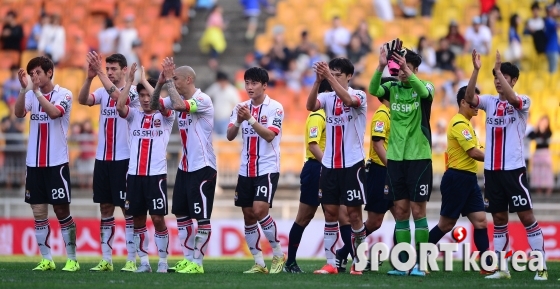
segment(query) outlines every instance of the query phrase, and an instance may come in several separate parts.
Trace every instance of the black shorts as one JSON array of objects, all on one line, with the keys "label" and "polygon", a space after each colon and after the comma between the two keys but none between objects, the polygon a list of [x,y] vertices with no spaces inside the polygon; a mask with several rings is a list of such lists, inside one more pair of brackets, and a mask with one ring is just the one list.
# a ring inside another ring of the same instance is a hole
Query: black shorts
[{"label": "black shorts", "polygon": [[365,176],[365,165],[363,161],[361,161],[348,168],[333,169],[327,168],[323,165],[320,178],[321,200],[321,204],[328,205],[344,205],[352,207],[360,206],[366,203],[365,193],[366,187],[364,186]]},{"label": "black shorts", "polygon": [[375,163],[370,163],[367,174],[367,191],[366,198],[367,202],[364,208],[365,211],[371,212],[379,214],[385,214],[393,205],[393,201],[385,199],[384,194],[385,196],[385,182],[387,170],[386,167]]},{"label": "black shorts", "polygon": [[27,166],[26,177],[26,182],[25,186],[26,190],[25,195],[25,202],[31,204],[50,204],[52,205],[67,204],[71,203],[71,185],[68,162],[57,166],[47,167],[31,167]]},{"label": "black shorts", "polygon": [[442,203],[440,213],[440,215],[453,219],[458,219],[460,215],[465,216],[474,212],[484,212],[484,204],[481,190],[478,184],[478,180],[475,173],[453,169],[448,169],[444,174],[441,181],[440,189],[442,196]]},{"label": "black shorts", "polygon": [[96,159],[93,175],[93,199],[94,203],[108,204],[112,204],[116,206],[123,207],[126,199],[126,193],[127,185],[126,180],[128,171],[129,159],[114,161],[104,161]]},{"label": "black shorts", "polygon": [[385,196],[386,199],[395,201],[405,199],[415,202],[428,202],[431,194],[433,180],[432,161],[431,159],[425,159],[423,160],[408,160],[398,161],[388,160],[386,184],[388,192]]},{"label": "black shorts", "polygon": [[255,177],[247,177],[239,175],[234,198],[235,202],[235,206],[244,208],[245,207],[253,207],[253,201],[260,201],[268,203],[271,209],[274,196],[278,183],[279,177],[279,173],[271,173]]},{"label": "black shorts", "polygon": [[526,174],[526,168],[522,167],[514,170],[504,170],[500,171],[486,170],[484,171],[485,183],[485,191],[484,195],[485,199],[486,211],[491,213],[495,213],[508,211],[508,206],[510,214],[511,213],[524,211],[532,209],[532,201],[530,193],[528,189]]},{"label": "black shorts", "polygon": [[127,178],[127,192],[125,206],[126,214],[134,216],[145,216],[148,210],[150,215],[168,215],[167,187],[166,174],[151,176],[143,176],[131,175],[129,174]]},{"label": "black shorts", "polygon": [[310,159],[305,162],[300,175],[300,188],[301,192],[300,197],[300,202],[307,205],[311,206],[318,207],[320,203],[319,200],[319,186],[322,164],[318,160]]},{"label": "black shorts", "polygon": [[211,167],[207,166],[193,172],[186,172],[178,168],[174,186],[173,197],[172,213],[181,216],[187,216],[196,220],[209,219],[212,212],[215,193],[217,171]]}]

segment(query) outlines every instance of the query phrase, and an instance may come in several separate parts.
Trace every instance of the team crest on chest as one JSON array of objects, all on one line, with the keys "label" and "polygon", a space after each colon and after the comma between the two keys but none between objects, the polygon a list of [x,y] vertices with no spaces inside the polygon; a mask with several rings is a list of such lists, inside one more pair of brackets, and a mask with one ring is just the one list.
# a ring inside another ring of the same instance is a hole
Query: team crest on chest
[{"label": "team crest on chest", "polygon": [[513,106],[509,105],[508,104],[506,108],[506,112],[509,116],[510,115],[514,114],[514,110]]},{"label": "team crest on chest", "polygon": [[267,116],[263,115],[265,116],[261,116],[260,121],[260,123],[264,125],[267,124]]},{"label": "team crest on chest", "polygon": [[159,128],[161,125],[161,120],[159,119],[155,119],[154,122],[154,126]]}]

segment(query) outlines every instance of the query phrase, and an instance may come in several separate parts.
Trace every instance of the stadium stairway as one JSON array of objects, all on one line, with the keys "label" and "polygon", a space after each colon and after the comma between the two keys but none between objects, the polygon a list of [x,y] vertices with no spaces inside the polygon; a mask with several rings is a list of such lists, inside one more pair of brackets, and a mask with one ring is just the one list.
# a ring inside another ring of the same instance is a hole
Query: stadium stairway
[{"label": "stadium stairway", "polygon": [[[220,4],[223,8],[224,19],[227,24],[225,32],[225,36],[227,43],[227,47],[223,54],[219,57],[219,69],[227,73],[232,81],[236,72],[243,67],[244,61],[246,54],[254,50],[254,41],[249,41],[245,40],[245,33],[247,25],[247,21],[244,16],[242,8],[238,1],[220,1]],[[198,43],[202,36],[206,27],[206,19],[209,11],[197,11],[196,16],[191,18],[187,28],[189,32],[181,41],[181,51],[175,55],[175,62],[180,65],[189,65],[194,69],[197,75],[197,86],[203,89],[209,86],[215,79],[215,72],[208,67],[208,62],[209,56],[204,54],[200,51]],[[263,11],[259,19],[257,34],[264,32],[266,18],[269,16]]]}]

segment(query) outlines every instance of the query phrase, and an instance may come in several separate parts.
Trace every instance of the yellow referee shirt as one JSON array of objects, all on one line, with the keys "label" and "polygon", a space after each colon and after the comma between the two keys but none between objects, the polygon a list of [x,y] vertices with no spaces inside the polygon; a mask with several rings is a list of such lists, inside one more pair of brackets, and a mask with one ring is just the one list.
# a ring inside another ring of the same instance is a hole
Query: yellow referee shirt
[{"label": "yellow referee shirt", "polygon": [[476,173],[478,169],[477,161],[469,156],[467,153],[468,150],[474,148],[481,148],[478,139],[470,122],[466,117],[459,113],[452,118],[447,129],[447,140],[446,163],[446,168],[451,168]]},{"label": "yellow referee shirt", "polygon": [[325,150],[326,140],[326,131],[325,133],[326,125],[326,118],[324,110],[321,109],[317,111],[310,113],[306,121],[305,145],[306,149],[306,159],[315,159],[314,155],[310,152],[309,147],[309,143],[313,142],[317,142],[322,152]]},{"label": "yellow referee shirt", "polygon": [[387,149],[389,139],[390,125],[390,111],[388,107],[383,104],[381,104],[375,113],[372,119],[371,124],[371,136],[370,141],[371,141],[369,154],[369,158],[375,163],[382,166],[385,166],[375,151],[373,145],[373,137],[380,137],[384,138],[384,148]]}]

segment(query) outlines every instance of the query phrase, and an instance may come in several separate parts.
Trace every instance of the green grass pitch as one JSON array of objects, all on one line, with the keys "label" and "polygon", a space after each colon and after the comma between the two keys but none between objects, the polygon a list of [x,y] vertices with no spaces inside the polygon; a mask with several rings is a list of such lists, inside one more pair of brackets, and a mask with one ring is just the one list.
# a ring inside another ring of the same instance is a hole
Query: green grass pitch
[{"label": "green grass pitch", "polygon": [[[324,263],[323,259],[297,261],[299,265],[306,273],[297,275],[284,273],[278,274],[243,274],[242,271],[249,269],[253,262],[248,259],[210,259],[205,261],[205,274],[194,275],[170,273],[166,274],[152,273],[137,274],[118,272],[124,263],[124,259],[113,260],[115,271],[92,273],[87,270],[97,264],[98,259],[79,257],[81,271],[73,273],[60,271],[64,264],[64,259],[56,258],[57,271],[39,272],[30,271],[39,259],[27,257],[0,257],[0,289],[20,288],[33,289],[51,288],[70,289],[93,288],[152,289],[177,288],[200,288],[204,289],[219,288],[282,288],[286,289],[305,288],[408,288],[416,289],[425,288],[552,288],[560,288],[560,262],[548,262],[549,281],[533,281],[534,272],[512,272],[512,280],[486,280],[477,272],[468,272],[458,271],[463,266],[459,261],[454,264],[455,272],[431,272],[427,277],[403,277],[387,276],[386,273],[391,267],[385,262],[379,272],[366,272],[361,276],[354,276],[347,273],[341,273],[337,275],[313,275],[312,271],[321,267]],[[157,269],[157,257],[152,256],[152,269]],[[178,260],[173,259],[169,261],[170,266]],[[269,267],[271,262],[269,257],[266,261]],[[444,268],[440,262],[440,269]]]}]

